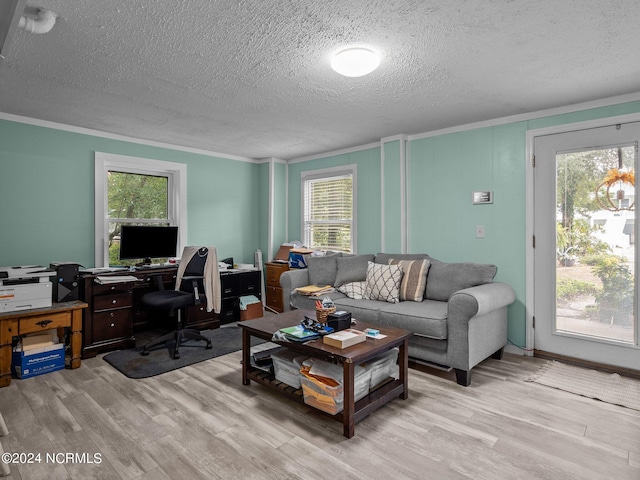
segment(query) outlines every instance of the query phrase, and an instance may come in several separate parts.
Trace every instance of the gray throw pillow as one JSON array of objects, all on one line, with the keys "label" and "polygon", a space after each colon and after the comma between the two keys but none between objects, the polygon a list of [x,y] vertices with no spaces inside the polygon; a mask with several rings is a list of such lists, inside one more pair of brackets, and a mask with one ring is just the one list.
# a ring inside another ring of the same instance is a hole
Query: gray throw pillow
[{"label": "gray throw pillow", "polygon": [[339,254],[335,255],[321,256],[310,256],[306,258],[310,285],[334,285],[336,279],[337,267],[337,259],[339,258]]},{"label": "gray throw pillow", "polygon": [[430,257],[429,258],[431,264],[428,273],[425,298],[430,300],[447,301],[452,294],[459,290],[492,282],[498,268],[494,265],[471,263],[448,263],[439,261]]},{"label": "gray throw pillow", "polygon": [[366,280],[367,272],[367,266],[369,261],[373,261],[374,255],[372,254],[365,254],[363,255],[337,257],[337,273],[334,286],[338,287],[347,283],[356,282],[360,282]]}]

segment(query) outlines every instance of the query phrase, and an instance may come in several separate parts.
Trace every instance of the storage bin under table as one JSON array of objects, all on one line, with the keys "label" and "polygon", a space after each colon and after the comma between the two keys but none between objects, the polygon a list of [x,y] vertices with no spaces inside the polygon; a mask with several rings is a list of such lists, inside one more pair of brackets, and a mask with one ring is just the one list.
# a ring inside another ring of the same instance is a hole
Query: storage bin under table
[{"label": "storage bin under table", "polygon": [[[301,383],[303,392],[304,402],[327,413],[334,415],[342,411],[344,407],[344,397],[343,380],[342,375],[329,381],[325,378],[316,376],[311,374],[312,367],[303,367],[301,370]],[[371,370],[356,364],[354,375],[354,401],[357,402],[369,393]],[[321,360],[311,359],[304,363],[311,363],[322,362]]]}]

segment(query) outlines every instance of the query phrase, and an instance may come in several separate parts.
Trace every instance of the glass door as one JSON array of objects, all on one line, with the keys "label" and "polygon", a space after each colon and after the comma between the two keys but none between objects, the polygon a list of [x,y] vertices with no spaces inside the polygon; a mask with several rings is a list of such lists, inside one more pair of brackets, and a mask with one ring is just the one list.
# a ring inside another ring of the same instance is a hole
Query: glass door
[{"label": "glass door", "polygon": [[534,273],[535,349],[543,351],[627,368],[640,369],[640,355],[636,317],[638,288],[636,276],[637,267],[635,175],[640,127],[637,123],[627,124],[538,137],[535,141],[534,198],[535,244]]}]

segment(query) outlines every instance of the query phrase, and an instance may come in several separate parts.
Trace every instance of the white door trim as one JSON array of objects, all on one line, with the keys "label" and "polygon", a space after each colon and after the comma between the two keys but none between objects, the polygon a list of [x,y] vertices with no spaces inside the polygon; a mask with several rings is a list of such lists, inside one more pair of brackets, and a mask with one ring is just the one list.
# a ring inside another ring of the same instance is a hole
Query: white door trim
[{"label": "white door trim", "polygon": [[525,229],[526,239],[526,260],[525,264],[526,274],[525,294],[526,336],[525,354],[533,357],[534,341],[533,319],[535,315],[534,308],[534,267],[533,263],[534,255],[533,241],[534,233],[534,184],[533,155],[535,138],[541,136],[608,126],[618,124],[640,121],[640,113],[634,113],[625,115],[606,117],[587,121],[529,130],[526,133],[526,151],[525,155],[526,169],[526,225]]}]

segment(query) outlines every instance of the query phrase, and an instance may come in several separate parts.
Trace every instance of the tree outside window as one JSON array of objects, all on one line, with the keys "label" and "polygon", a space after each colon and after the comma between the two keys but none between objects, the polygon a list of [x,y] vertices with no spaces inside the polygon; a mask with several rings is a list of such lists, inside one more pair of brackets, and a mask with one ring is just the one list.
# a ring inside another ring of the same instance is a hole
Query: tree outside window
[{"label": "tree outside window", "polygon": [[145,225],[168,226],[170,222],[168,216],[169,208],[169,178],[165,176],[146,175],[110,170],[107,174],[109,265],[127,265],[135,263],[135,261],[119,260],[119,243],[121,227],[123,224],[132,225]]}]

